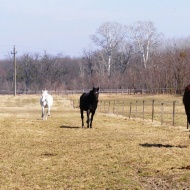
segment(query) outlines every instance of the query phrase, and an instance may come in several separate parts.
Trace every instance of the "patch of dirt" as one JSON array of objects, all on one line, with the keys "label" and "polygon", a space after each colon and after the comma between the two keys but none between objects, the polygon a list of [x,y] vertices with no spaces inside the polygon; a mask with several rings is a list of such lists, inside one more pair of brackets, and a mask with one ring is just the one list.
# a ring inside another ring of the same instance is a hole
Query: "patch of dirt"
[{"label": "patch of dirt", "polygon": [[170,189],[171,190],[171,186],[173,186],[165,180],[161,179],[162,178],[148,177],[143,177],[142,181],[140,182],[142,182],[145,189],[150,190],[166,190]]},{"label": "patch of dirt", "polygon": [[[143,177],[141,181],[143,183],[143,187],[147,190],[169,190],[167,189],[172,190],[190,190],[190,184],[188,183],[182,182],[179,184],[178,182],[177,186],[172,179],[166,179],[154,177]],[[184,188],[181,188],[182,187]]]},{"label": "patch of dirt", "polygon": [[58,154],[46,152],[47,153],[40,154],[43,156],[57,156]]}]

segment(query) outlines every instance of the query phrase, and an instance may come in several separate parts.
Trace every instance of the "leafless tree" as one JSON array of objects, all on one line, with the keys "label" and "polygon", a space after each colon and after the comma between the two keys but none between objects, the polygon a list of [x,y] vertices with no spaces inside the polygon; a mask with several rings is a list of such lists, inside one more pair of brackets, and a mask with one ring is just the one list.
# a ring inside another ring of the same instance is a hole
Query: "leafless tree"
[{"label": "leafless tree", "polygon": [[140,53],[142,55],[142,59],[143,65],[146,70],[148,62],[150,56],[150,52],[154,50],[154,47],[158,46],[160,38],[161,38],[161,34],[158,33],[153,23],[154,22],[147,21],[149,22],[143,21],[138,21],[128,28],[131,35],[131,37],[134,42],[136,49],[136,51]]},{"label": "leafless tree", "polygon": [[124,33],[123,26],[120,24],[116,22],[106,22],[99,27],[96,33],[96,34],[91,36],[92,41],[98,46],[105,52],[105,60],[106,62],[104,63],[106,67],[106,68],[109,78],[111,75],[112,57],[114,52],[122,41],[124,37]]},{"label": "leafless tree", "polygon": [[18,61],[17,68],[17,78],[19,83],[19,80],[21,85],[22,83],[22,90],[26,91],[30,90],[31,85],[36,79],[38,75],[37,66],[34,62],[34,60],[33,56],[28,53],[24,53],[19,59],[18,57],[17,63]]},{"label": "leafless tree", "polygon": [[118,48],[118,50],[115,57],[116,64],[118,65],[120,73],[123,74],[129,65],[133,55],[134,54],[132,45],[129,42],[123,41]]}]

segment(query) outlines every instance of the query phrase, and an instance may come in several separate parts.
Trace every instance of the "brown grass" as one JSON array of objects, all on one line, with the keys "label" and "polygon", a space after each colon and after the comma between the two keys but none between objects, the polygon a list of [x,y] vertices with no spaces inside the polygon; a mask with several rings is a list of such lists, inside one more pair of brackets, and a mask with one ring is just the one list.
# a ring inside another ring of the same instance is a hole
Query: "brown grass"
[{"label": "brown grass", "polygon": [[54,190],[71,189],[137,189],[141,190],[156,189],[188,189],[190,186],[190,166],[189,157],[190,153],[189,138],[189,131],[182,127],[178,127],[154,125],[148,121],[142,121],[141,119],[131,120],[125,117],[119,116],[112,114],[104,114],[97,112],[95,116],[92,129],[81,128],[80,114],[78,109],[72,109],[69,100],[61,96],[54,96],[54,104],[51,114],[47,121],[41,121],[41,110],[38,96],[0,96],[1,100],[0,123],[1,121],[0,132],[1,145],[0,152],[0,189],[7,190],[15,190],[50,189]]}]

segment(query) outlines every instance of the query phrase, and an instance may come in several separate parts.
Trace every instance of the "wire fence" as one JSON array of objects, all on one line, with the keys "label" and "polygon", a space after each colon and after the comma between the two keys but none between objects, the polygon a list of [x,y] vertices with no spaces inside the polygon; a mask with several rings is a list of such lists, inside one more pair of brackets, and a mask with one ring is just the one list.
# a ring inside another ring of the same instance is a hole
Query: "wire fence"
[{"label": "wire fence", "polygon": [[[124,116],[130,119],[137,119],[148,120],[154,122],[160,123],[160,125],[180,126],[184,126],[185,128],[187,120],[186,116],[182,102],[176,101],[168,101],[166,102],[154,100],[135,100],[130,102],[126,100],[100,100],[98,104],[97,112],[98,111],[102,113],[112,114]],[[72,100],[72,104],[74,108],[79,108],[79,101],[77,100]]]},{"label": "wire fence", "polygon": [[[99,93],[110,94],[146,94],[176,94],[176,89],[172,88],[158,88],[144,89],[129,88],[125,89],[100,89]],[[91,89],[72,90],[54,90],[46,89],[52,94],[61,95],[80,94],[84,92],[89,92]],[[18,90],[17,89],[16,94],[40,94],[41,92],[41,90],[30,91],[29,89],[28,91],[22,90]],[[0,90],[0,94],[14,94],[14,91],[12,90]]]}]

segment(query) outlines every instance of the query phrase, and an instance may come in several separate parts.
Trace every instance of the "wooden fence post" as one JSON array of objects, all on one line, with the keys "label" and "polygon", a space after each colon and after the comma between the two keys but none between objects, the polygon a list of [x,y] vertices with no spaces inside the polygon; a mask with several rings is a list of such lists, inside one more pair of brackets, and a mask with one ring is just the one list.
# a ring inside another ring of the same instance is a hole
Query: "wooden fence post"
[{"label": "wooden fence post", "polygon": [[[118,117],[119,107],[120,106],[116,106],[116,111]],[[117,105],[119,105],[119,101],[118,100]]]},{"label": "wooden fence post", "polygon": [[139,101],[136,101],[136,105],[135,114],[135,118],[137,118],[138,107],[137,102]]},{"label": "wooden fence post", "polygon": [[144,105],[145,101],[143,99],[143,109],[142,112],[143,110],[142,116],[143,114],[143,121],[144,119]]},{"label": "wooden fence post", "polygon": [[152,100],[152,123],[154,119],[154,104],[155,100]]},{"label": "wooden fence post", "polygon": [[113,108],[113,115],[115,111],[115,101],[114,99]]},{"label": "wooden fence post", "polygon": [[110,100],[109,102],[108,109],[108,113],[110,113]]},{"label": "wooden fence post", "polygon": [[122,103],[122,114],[124,114],[124,100]]},{"label": "wooden fence post", "polygon": [[173,101],[173,127],[175,124],[175,105],[176,101]]},{"label": "wooden fence post", "polygon": [[132,103],[130,103],[130,107],[129,114],[129,120],[131,116],[132,107]]},{"label": "wooden fence post", "polygon": [[164,108],[164,103],[161,103],[161,126],[163,124],[163,120]]}]

